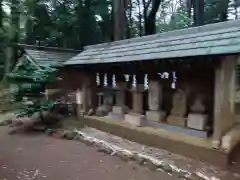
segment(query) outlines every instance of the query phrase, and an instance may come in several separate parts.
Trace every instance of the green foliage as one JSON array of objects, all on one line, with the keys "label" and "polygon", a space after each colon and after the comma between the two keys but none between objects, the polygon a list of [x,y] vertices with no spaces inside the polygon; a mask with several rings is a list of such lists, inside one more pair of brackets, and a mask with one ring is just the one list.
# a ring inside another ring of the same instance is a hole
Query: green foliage
[{"label": "green foliage", "polygon": [[229,4],[229,0],[220,1],[218,0],[205,0],[204,13],[204,18],[205,24],[215,23],[218,22],[226,21],[227,19],[228,10]]},{"label": "green foliage", "polygon": [[[62,1],[56,0],[48,1],[48,6],[44,0],[24,0],[22,5],[23,5],[24,12],[26,21],[25,26],[26,35],[25,38],[25,43],[34,45],[38,42],[43,46],[51,46],[69,48],[73,48],[80,49],[84,45],[88,45],[97,43],[105,41],[110,39],[111,29],[111,11],[108,10],[111,5],[111,1],[107,0],[95,1],[97,0],[68,0]],[[102,18],[99,22],[97,19],[97,16]],[[55,4],[55,8],[53,8],[53,4]]]},{"label": "green foliage", "polygon": [[[24,104],[23,105],[22,111],[20,111],[19,116],[29,116],[33,115],[33,113],[51,109],[55,104],[55,103],[56,102],[52,101],[45,100],[44,95],[45,88],[47,85],[56,81],[56,74],[57,70],[53,68],[47,67],[38,67],[36,66],[26,59],[22,59],[24,60],[16,67],[17,68],[7,75],[7,76],[11,83],[15,84],[18,86],[18,90],[14,92],[16,101],[20,101]],[[31,103],[25,104],[24,101],[27,97],[28,102],[30,100]]]}]

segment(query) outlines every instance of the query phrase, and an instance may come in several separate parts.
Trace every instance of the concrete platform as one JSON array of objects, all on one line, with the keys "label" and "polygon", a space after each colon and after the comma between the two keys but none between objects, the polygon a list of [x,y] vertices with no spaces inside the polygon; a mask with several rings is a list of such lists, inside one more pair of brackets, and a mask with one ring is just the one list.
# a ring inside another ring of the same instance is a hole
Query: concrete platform
[{"label": "concrete platform", "polygon": [[227,168],[229,164],[229,153],[212,149],[211,144],[211,138],[205,138],[195,137],[191,135],[180,133],[158,128],[148,127],[129,127],[129,125],[120,120],[112,119],[114,118],[104,117],[86,116],[86,125],[124,138],[143,144],[150,146],[167,150],[174,153],[202,161],[205,161],[217,166],[224,168]]}]

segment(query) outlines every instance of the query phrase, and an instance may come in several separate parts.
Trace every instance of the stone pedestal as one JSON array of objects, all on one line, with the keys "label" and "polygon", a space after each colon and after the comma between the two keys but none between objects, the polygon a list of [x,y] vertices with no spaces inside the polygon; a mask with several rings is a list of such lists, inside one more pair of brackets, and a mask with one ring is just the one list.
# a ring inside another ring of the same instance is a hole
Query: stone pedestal
[{"label": "stone pedestal", "polygon": [[127,107],[125,106],[113,106],[112,108],[112,112],[113,114],[124,115],[127,111]]},{"label": "stone pedestal", "polygon": [[153,121],[160,122],[164,120],[166,116],[166,112],[164,111],[147,111],[146,114],[146,119],[149,120]]},{"label": "stone pedestal", "polygon": [[145,119],[144,115],[137,114],[133,113],[129,113],[125,115],[125,119],[124,121],[133,126],[142,126],[144,125],[144,121]]},{"label": "stone pedestal", "polygon": [[117,81],[116,84],[116,93],[115,91],[116,97],[116,105],[112,107],[112,113],[113,115],[117,115],[123,117],[124,117],[124,115],[127,111],[127,107],[125,106],[125,102],[126,92],[125,92],[127,88],[127,84],[125,82]]},{"label": "stone pedestal", "polygon": [[183,117],[178,116],[174,115],[169,115],[167,118],[167,122],[172,125],[184,127],[186,126],[186,119]]},{"label": "stone pedestal", "polygon": [[134,113],[138,113],[141,114],[143,110],[143,96],[142,92],[133,92],[133,111]]},{"label": "stone pedestal", "polygon": [[145,117],[146,116],[142,115],[143,109],[143,96],[142,92],[144,91],[143,85],[141,84],[137,84],[137,88],[136,89],[132,89],[133,97],[133,107],[132,112],[125,115],[125,122],[126,122],[132,125],[137,126],[141,126],[143,121],[144,119],[145,121]]},{"label": "stone pedestal", "polygon": [[125,91],[123,90],[118,90],[116,93],[116,105],[119,106],[124,106],[125,104]]},{"label": "stone pedestal", "polygon": [[207,124],[208,116],[204,114],[191,113],[188,115],[187,122],[187,127],[199,130],[205,130],[206,124]]},{"label": "stone pedestal", "polygon": [[236,126],[229,130],[222,138],[222,142],[221,147],[224,151],[228,152],[232,152],[231,151],[240,141],[240,125],[236,125]]}]

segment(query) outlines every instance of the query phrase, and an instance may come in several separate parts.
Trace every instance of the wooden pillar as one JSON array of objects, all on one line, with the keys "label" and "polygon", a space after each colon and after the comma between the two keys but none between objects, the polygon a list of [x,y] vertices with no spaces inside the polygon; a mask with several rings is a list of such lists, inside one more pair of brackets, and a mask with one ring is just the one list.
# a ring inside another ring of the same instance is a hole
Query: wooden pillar
[{"label": "wooden pillar", "polygon": [[82,84],[82,93],[83,109],[85,113],[89,111],[90,108],[93,109],[91,108],[95,109],[97,100],[96,99],[96,88],[97,90],[95,75],[94,73],[84,73],[84,76]]},{"label": "wooden pillar", "polygon": [[214,117],[213,138],[213,147],[215,148],[219,148],[221,141],[222,136],[233,126],[234,122],[234,104],[235,82],[235,69],[237,60],[236,56],[227,56],[220,59],[219,60],[219,64],[215,68],[215,79],[214,100]]}]

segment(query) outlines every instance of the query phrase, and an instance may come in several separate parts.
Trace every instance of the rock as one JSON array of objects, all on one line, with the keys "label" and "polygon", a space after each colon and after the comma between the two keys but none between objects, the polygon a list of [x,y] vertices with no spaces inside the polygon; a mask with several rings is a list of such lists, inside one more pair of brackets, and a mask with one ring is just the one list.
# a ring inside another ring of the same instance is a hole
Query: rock
[{"label": "rock", "polygon": [[115,167],[116,169],[120,169],[122,167],[120,165],[116,165]]},{"label": "rock", "polygon": [[110,148],[104,145],[96,147],[99,148],[97,150],[98,152],[102,152],[106,154],[112,154],[113,152],[114,151]]},{"label": "rock", "polygon": [[154,171],[159,167],[150,161],[148,161],[147,164],[148,168],[153,171]]},{"label": "rock", "polygon": [[64,139],[65,137],[65,132],[62,130],[56,130],[55,133],[55,137],[57,138]]},{"label": "rock", "polygon": [[158,168],[160,168],[167,172],[172,172],[173,171],[170,165],[166,163],[160,163],[162,164],[158,165]]},{"label": "rock", "polygon": [[82,142],[88,146],[92,146],[94,143],[88,139],[85,138],[84,137]]},{"label": "rock", "polygon": [[52,129],[48,129],[45,131],[47,135],[51,136],[53,132],[53,130]]},{"label": "rock", "polygon": [[188,175],[185,177],[185,179],[190,180],[204,180],[198,176],[194,173],[192,173]]},{"label": "rock", "polygon": [[0,126],[4,126],[12,124],[12,120],[10,119],[6,119],[8,120],[4,120],[0,122]]},{"label": "rock", "polygon": [[74,140],[79,141],[81,141],[82,143],[83,139],[83,136],[79,134],[77,134],[74,139]]},{"label": "rock", "polygon": [[116,153],[118,157],[124,161],[130,161],[131,160],[131,156],[130,155],[123,152],[124,151],[120,151]]},{"label": "rock", "polygon": [[189,173],[185,171],[178,171],[180,172],[176,172],[176,175],[180,178],[184,178],[188,177]]},{"label": "rock", "polygon": [[67,140],[73,140],[75,137],[77,133],[75,132],[66,132],[65,135],[64,135]]},{"label": "rock", "polygon": [[90,116],[94,115],[94,111],[93,108],[91,108],[88,113],[87,115]]},{"label": "rock", "polygon": [[96,111],[96,115],[99,116],[106,116],[110,111],[111,113],[111,106],[102,105],[98,107]]},{"label": "rock", "polygon": [[141,157],[136,153],[134,153],[132,157],[134,161],[135,160],[139,165],[143,165],[145,161],[146,163],[146,160],[142,157]]}]

